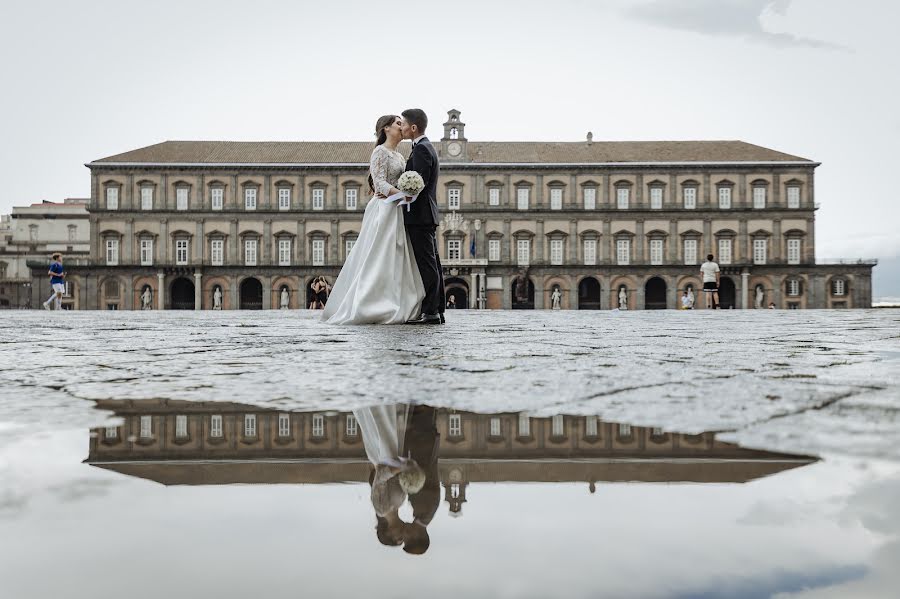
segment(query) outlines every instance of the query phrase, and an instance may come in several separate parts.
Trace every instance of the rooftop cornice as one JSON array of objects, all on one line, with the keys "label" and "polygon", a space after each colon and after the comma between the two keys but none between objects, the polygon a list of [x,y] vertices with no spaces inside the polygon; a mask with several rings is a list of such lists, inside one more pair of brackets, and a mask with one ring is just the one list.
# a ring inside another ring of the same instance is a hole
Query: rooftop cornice
[{"label": "rooftop cornice", "polygon": [[[445,170],[459,168],[545,168],[574,167],[641,168],[664,167],[739,167],[755,166],[818,167],[822,163],[805,161],[686,161],[676,162],[654,161],[652,162],[608,162],[558,163],[554,162],[522,163],[506,162],[500,163],[464,162],[449,162],[442,165]],[[84,165],[90,169],[111,167],[120,168],[124,167],[135,168],[279,168],[364,168],[369,167],[369,162],[349,163],[217,163],[141,162],[91,162]]]}]

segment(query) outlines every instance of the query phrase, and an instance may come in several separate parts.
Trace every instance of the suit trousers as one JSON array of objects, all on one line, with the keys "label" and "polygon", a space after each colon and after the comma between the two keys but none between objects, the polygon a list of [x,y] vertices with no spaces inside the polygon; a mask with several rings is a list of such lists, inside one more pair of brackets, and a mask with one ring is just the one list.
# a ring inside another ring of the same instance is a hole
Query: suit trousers
[{"label": "suit trousers", "polygon": [[422,304],[422,314],[436,314],[445,312],[444,283],[435,234],[436,230],[436,225],[407,225],[406,228],[425,291],[425,297]]}]

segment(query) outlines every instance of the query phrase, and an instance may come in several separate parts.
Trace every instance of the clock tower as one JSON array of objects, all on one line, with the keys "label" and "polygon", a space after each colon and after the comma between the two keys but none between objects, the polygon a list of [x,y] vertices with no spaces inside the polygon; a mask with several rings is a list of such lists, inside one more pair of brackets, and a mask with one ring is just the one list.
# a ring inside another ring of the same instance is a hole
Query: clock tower
[{"label": "clock tower", "polygon": [[448,112],[448,120],[443,124],[444,130],[444,134],[441,143],[442,150],[441,155],[441,160],[452,161],[460,161],[466,159],[467,143],[464,133],[465,124],[460,119],[460,111],[453,109]]}]

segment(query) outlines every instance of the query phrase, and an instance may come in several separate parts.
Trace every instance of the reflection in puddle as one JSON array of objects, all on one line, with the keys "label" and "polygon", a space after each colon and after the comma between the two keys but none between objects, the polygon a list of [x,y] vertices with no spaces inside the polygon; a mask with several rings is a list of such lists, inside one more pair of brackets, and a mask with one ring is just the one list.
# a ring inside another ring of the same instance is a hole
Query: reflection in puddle
[{"label": "reflection in puddle", "polygon": [[[592,494],[605,482],[649,482],[742,483],[815,462],[816,458],[748,449],[716,440],[713,433],[686,435],[604,421],[592,416],[533,417],[526,413],[479,414],[421,405],[386,405],[346,412],[281,412],[240,404],[158,401],[100,401],[98,407],[112,411],[124,421],[121,425],[95,429],[91,434],[88,465],[168,485],[368,483],[377,537],[383,545],[402,545],[408,553],[424,553],[430,545],[428,527],[443,502],[451,516],[461,516],[472,486],[484,483],[583,483]],[[411,509],[412,517],[404,520],[399,513],[406,502]]]}]

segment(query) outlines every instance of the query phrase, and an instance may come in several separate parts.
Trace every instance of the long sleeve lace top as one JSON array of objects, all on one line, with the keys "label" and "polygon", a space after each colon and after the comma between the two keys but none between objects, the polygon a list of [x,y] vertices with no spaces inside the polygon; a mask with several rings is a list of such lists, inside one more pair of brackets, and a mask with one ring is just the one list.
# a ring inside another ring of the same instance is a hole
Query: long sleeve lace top
[{"label": "long sleeve lace top", "polygon": [[396,186],[400,176],[404,171],[406,160],[400,152],[390,150],[379,144],[373,151],[370,160],[370,174],[371,174],[375,191],[389,197],[391,188]]}]

